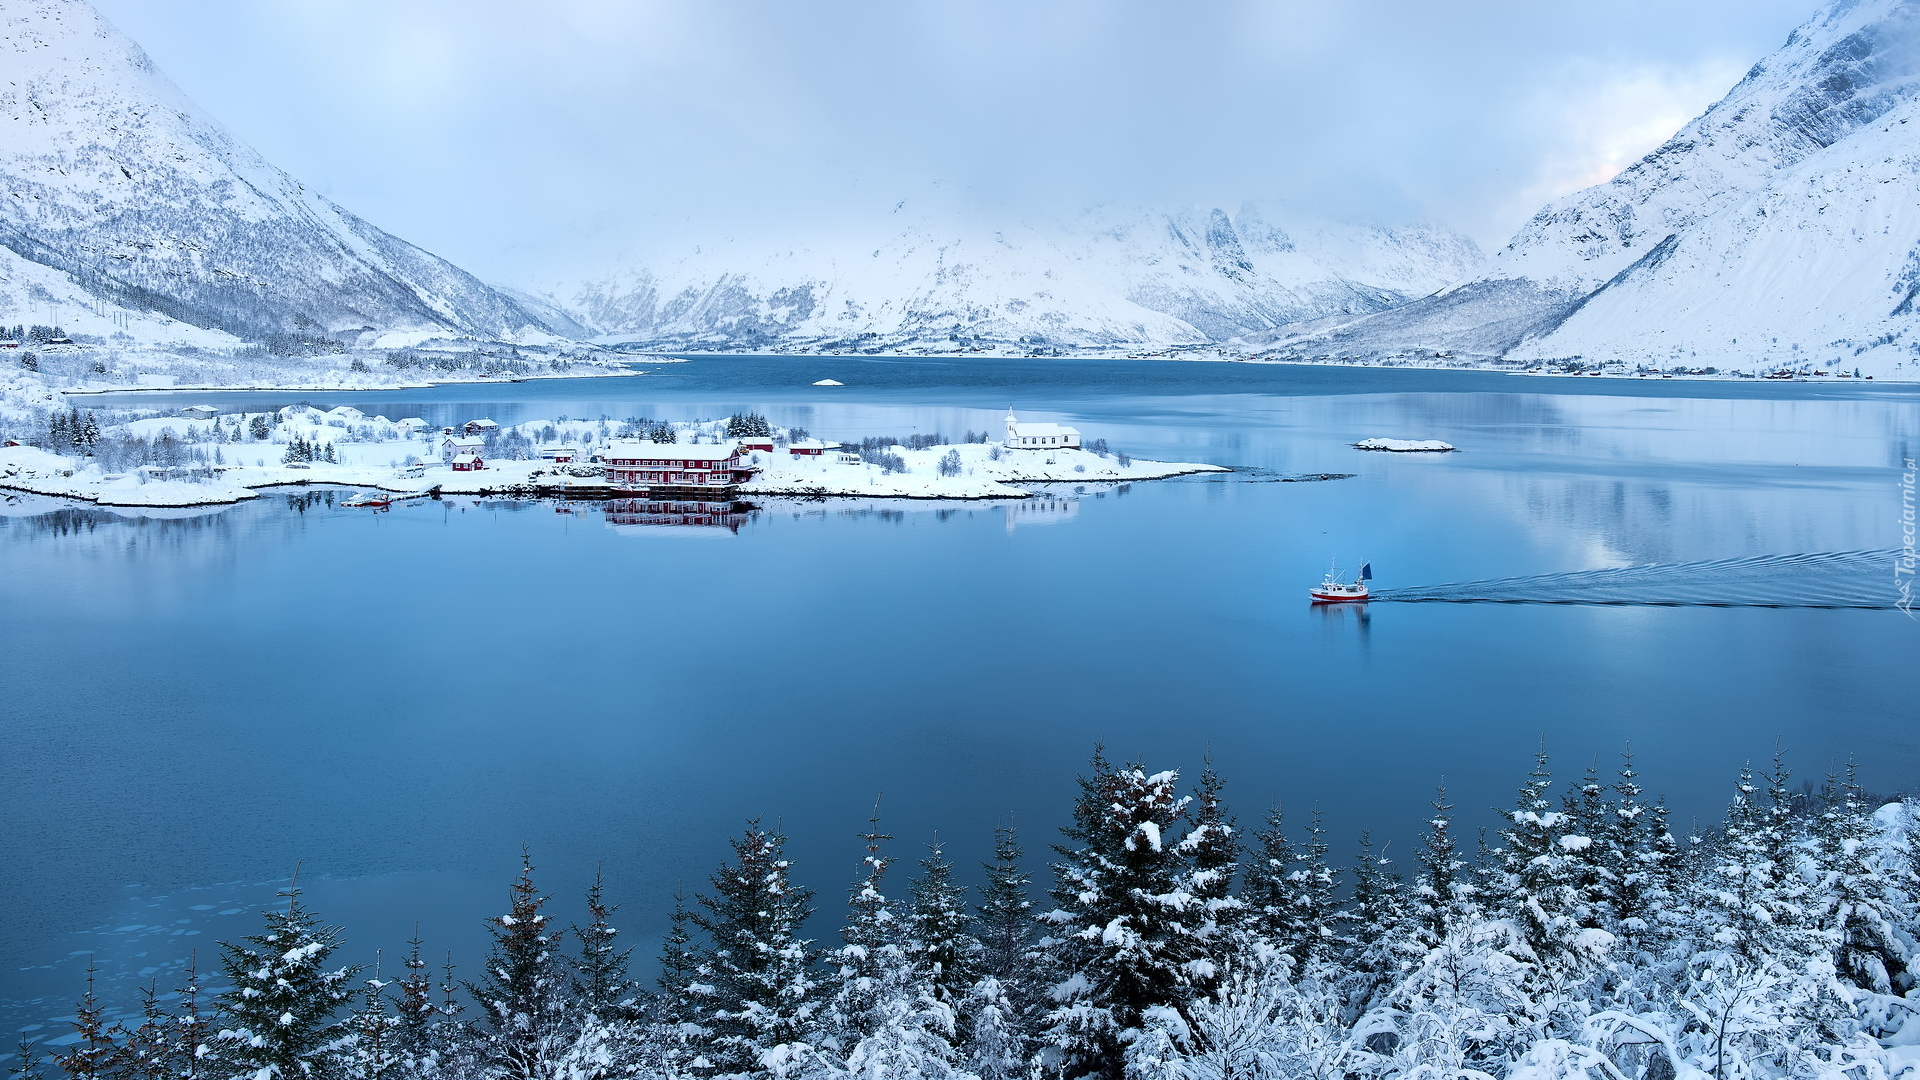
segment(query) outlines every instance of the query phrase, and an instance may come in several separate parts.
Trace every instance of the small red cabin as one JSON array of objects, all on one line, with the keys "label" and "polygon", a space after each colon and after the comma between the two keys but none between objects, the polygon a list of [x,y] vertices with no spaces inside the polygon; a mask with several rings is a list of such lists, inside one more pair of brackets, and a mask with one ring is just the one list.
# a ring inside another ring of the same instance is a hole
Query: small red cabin
[{"label": "small red cabin", "polygon": [[476,454],[462,454],[454,457],[451,464],[453,470],[465,472],[485,470],[484,461]]}]

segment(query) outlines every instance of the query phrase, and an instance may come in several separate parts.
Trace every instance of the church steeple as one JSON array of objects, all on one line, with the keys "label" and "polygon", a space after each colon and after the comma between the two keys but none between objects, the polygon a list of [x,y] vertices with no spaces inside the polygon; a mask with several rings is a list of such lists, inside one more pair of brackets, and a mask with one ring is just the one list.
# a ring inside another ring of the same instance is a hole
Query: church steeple
[{"label": "church steeple", "polygon": [[1010,447],[1018,444],[1017,421],[1011,403],[1005,420],[1006,428],[1006,445]]}]

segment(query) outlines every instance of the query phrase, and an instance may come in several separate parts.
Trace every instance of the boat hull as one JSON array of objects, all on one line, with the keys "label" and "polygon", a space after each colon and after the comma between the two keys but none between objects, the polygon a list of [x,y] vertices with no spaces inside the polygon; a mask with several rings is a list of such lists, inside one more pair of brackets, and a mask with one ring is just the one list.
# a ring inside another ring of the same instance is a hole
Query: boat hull
[{"label": "boat hull", "polygon": [[1365,592],[1357,593],[1330,593],[1317,590],[1311,590],[1310,595],[1312,602],[1317,604],[1330,603],[1361,603],[1370,600],[1370,595]]}]

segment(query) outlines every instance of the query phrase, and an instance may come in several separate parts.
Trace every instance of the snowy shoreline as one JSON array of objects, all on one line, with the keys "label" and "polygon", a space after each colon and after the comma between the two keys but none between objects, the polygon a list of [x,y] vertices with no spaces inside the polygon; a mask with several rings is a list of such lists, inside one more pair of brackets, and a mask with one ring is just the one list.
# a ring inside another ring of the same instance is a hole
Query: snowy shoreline
[{"label": "snowy shoreline", "polygon": [[[1122,453],[1080,449],[1012,450],[983,442],[835,449],[811,455],[790,454],[786,431],[741,458],[755,475],[731,489],[686,493],[677,488],[650,493],[609,484],[598,466],[583,462],[609,439],[635,436],[606,422],[538,420],[487,429],[481,469],[456,469],[444,459],[441,430],[367,415],[347,405],[327,411],[299,404],[271,412],[227,413],[206,418],[152,417],[115,425],[59,452],[30,444],[0,448],[0,489],[109,507],[177,508],[234,504],[276,487],[327,486],[387,492],[404,499],[437,495],[583,500],[783,497],[942,500],[1020,500],[1037,494],[1018,485],[1122,483],[1234,470],[1214,464],[1135,460]],[[712,445],[725,441],[726,420],[663,422],[679,443]],[[558,443],[572,447],[581,463],[541,459],[534,448]]]}]

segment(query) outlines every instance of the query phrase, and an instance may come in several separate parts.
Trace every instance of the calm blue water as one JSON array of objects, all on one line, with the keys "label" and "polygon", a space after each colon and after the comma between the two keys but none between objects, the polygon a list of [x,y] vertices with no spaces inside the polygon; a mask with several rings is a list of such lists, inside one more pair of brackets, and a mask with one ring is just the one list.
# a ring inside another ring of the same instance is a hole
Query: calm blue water
[{"label": "calm blue water", "polygon": [[[214,939],[242,932],[296,862],[320,910],[346,927],[353,960],[400,949],[413,928],[469,966],[527,842],[563,919],[600,863],[633,941],[649,952],[676,883],[698,888],[745,817],[779,818],[832,926],[876,792],[901,857],[937,836],[965,866],[985,856],[995,822],[1015,814],[1040,852],[1066,814],[1074,775],[1097,740],[1114,756],[1195,768],[1210,748],[1245,821],[1278,799],[1297,823],[1317,804],[1345,851],[1363,827],[1409,855],[1426,802],[1442,778],[1472,826],[1509,799],[1542,737],[1564,776],[1632,744],[1648,784],[1688,818],[1716,818],[1735,770],[1783,742],[1806,777],[1855,752],[1873,788],[1909,788],[1920,775],[1915,624],[1898,611],[1611,605],[1578,570],[1746,559],[1707,583],[1769,595],[1812,589],[1892,603],[1892,562],[1763,559],[1897,547],[1898,463],[1920,452],[1920,392],[1893,387],[1544,380],[1491,375],[1103,361],[706,358],[635,378],[359,394],[125,395],[112,405],[257,408],[303,400],[429,420],[717,416],[748,407],[827,437],[995,429],[1009,402],[1032,419],[1064,419],[1136,456],[1218,462],[1240,472],[1110,489],[1059,487],[1029,504],[766,501],[736,529],[636,527],[509,501],[414,503],[381,515],[332,507],[322,492],[278,494],[219,512],[155,518],[19,503],[0,516],[0,725],[9,767],[0,791],[0,994],[16,1027],[63,1013],[91,952],[120,1000],[196,948],[210,966]],[[1309,608],[1304,595],[1332,559],[1373,562],[1379,588],[1411,590],[1540,574],[1580,584],[1594,604],[1379,603],[1368,610]],[[1463,450],[1448,456],[1362,454],[1348,444],[1370,436],[1447,439]],[[1355,473],[1348,481],[1277,483],[1309,473]]]}]

